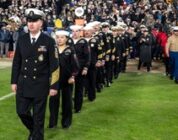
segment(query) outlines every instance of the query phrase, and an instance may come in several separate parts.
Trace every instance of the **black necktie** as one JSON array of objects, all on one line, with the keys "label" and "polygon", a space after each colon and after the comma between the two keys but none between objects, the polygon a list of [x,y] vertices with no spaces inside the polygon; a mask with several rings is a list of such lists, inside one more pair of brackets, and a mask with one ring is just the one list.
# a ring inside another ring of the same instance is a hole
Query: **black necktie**
[{"label": "black necktie", "polygon": [[32,43],[30,44],[34,45],[35,44],[36,38],[32,38]]}]

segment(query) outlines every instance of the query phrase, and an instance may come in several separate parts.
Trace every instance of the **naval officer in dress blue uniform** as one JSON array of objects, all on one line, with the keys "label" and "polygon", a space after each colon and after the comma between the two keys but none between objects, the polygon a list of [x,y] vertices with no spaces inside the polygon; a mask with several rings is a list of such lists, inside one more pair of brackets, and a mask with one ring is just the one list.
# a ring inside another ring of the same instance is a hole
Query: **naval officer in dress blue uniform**
[{"label": "naval officer in dress blue uniform", "polygon": [[48,94],[51,96],[57,95],[59,74],[58,51],[55,45],[55,41],[50,37],[41,32],[42,27],[43,23],[44,13],[38,9],[34,9],[30,8],[25,11],[27,19],[27,24],[29,32],[20,37],[19,37],[13,62],[12,70],[11,83],[12,91],[16,92],[16,107],[17,113],[21,120],[24,125],[26,126],[30,133],[28,140],[44,140],[44,123],[46,103]]}]

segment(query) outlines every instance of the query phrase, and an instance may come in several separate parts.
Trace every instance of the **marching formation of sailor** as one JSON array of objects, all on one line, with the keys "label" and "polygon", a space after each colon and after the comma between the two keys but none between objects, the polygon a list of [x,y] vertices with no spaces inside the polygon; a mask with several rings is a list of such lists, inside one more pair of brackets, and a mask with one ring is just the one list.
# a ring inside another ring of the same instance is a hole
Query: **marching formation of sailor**
[{"label": "marching formation of sailor", "polygon": [[[84,110],[82,107],[85,94],[90,102],[96,101],[97,96],[97,92],[102,92],[105,87],[110,87],[114,80],[119,78],[120,73],[126,73],[127,63],[128,58],[132,58],[133,53],[136,49],[131,45],[136,37],[136,41],[139,48],[137,51],[139,59],[138,70],[140,70],[142,64],[146,65],[148,73],[151,69],[152,53],[152,47],[154,43],[153,35],[146,26],[140,24],[140,28],[137,31],[122,21],[117,21],[114,25],[109,23],[108,21],[101,22],[97,21],[90,21],[83,26],[75,25],[70,25],[69,30],[61,29],[55,30],[53,38],[42,31],[42,27],[44,20],[44,12],[34,8],[26,9],[26,13],[28,32],[18,38],[12,69],[12,75],[11,79],[12,89],[16,94],[16,103],[17,113],[23,123],[29,131],[29,135],[28,140],[44,140],[44,123],[47,100],[49,94],[49,108],[50,114],[48,128],[57,128],[59,116],[60,101],[61,99],[62,117],[61,122],[62,128],[69,128],[72,124],[72,113],[79,113]],[[176,25],[173,29],[173,34],[168,40],[165,51],[166,56],[170,57],[172,70],[168,70],[168,74],[170,74],[171,79],[175,79],[175,82],[178,83],[177,64],[177,35],[178,29]]]},{"label": "marching formation of sailor", "polygon": [[127,29],[126,26],[118,25],[110,27],[109,22],[102,22],[95,21],[88,23],[83,27],[78,25],[70,25],[70,32],[66,30],[62,29],[55,31],[54,39],[41,31],[44,14],[42,11],[31,8],[26,10],[27,25],[29,32],[19,37],[13,62],[12,73],[12,89],[16,94],[16,98],[17,112],[23,123],[28,129],[30,134],[29,136],[29,140],[44,140],[44,116],[47,100],[48,92],[50,92],[49,103],[49,108],[50,114],[48,127],[53,128],[57,127],[58,123],[60,103],[60,96],[62,103],[62,116],[61,123],[63,128],[69,128],[72,123],[73,108],[75,113],[81,113],[84,95],[85,93],[89,101],[94,101],[97,96],[96,91],[101,92],[104,87],[110,87],[114,80],[119,77],[120,72],[125,72],[127,60],[130,51],[130,46],[128,46],[128,36],[124,33]]}]

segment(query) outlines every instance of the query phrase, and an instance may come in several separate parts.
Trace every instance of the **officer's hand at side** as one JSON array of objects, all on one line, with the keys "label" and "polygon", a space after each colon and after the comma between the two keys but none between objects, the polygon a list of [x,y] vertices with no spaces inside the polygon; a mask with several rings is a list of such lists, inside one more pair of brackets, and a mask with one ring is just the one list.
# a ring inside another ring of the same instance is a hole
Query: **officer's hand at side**
[{"label": "officer's hand at side", "polygon": [[105,64],[105,61],[103,59],[102,61],[102,66],[106,65]]},{"label": "officer's hand at side", "polygon": [[84,69],[82,72],[82,75],[87,75],[87,70]]},{"label": "officer's hand at side", "polygon": [[68,83],[71,84],[75,83],[75,80],[73,76],[68,79]]},{"label": "officer's hand at side", "polygon": [[113,54],[112,56],[112,61],[116,60],[115,59],[115,56]]},{"label": "officer's hand at side", "polygon": [[166,53],[166,56],[169,57],[169,53]]},{"label": "officer's hand at side", "polygon": [[50,90],[49,96],[50,94],[50,96],[54,96],[57,95],[57,90],[51,89]]},{"label": "officer's hand at side", "polygon": [[101,66],[101,62],[97,62],[95,65],[96,67],[100,67]]},{"label": "officer's hand at side", "polygon": [[17,90],[17,84],[12,84],[11,87],[12,90],[15,94]]}]

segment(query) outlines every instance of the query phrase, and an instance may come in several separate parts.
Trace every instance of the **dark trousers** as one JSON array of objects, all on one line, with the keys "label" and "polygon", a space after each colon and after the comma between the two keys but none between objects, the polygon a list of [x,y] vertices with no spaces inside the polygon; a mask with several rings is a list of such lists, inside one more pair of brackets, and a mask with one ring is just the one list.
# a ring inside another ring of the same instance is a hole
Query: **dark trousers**
[{"label": "dark trousers", "polygon": [[16,98],[16,107],[17,113],[23,123],[27,128],[29,131],[33,140],[44,140],[44,127],[45,111],[46,107],[47,97],[31,98],[27,98],[22,96],[17,93]]},{"label": "dark trousers", "polygon": [[111,61],[107,61],[109,62],[105,62],[106,78],[107,85],[108,87],[108,85],[112,80],[112,65]]},{"label": "dark trousers", "polygon": [[105,77],[106,73],[105,66],[101,66],[103,67],[100,67],[101,77],[101,82],[103,85],[106,84],[106,75]]},{"label": "dark trousers", "polygon": [[57,126],[58,120],[59,109],[60,99],[60,93],[59,93],[55,96],[51,96],[49,99],[49,110],[50,114],[49,121],[49,128],[51,128]]},{"label": "dark trousers", "polygon": [[120,65],[117,59],[116,61],[115,59],[114,64],[114,78],[117,79],[119,75],[120,71]]},{"label": "dark trousers", "polygon": [[156,45],[154,49],[154,53],[153,56],[154,54],[154,59],[156,59],[157,60],[162,58],[162,49],[160,45]]},{"label": "dark trousers", "polygon": [[49,120],[49,127],[52,127],[57,126],[58,120],[59,109],[60,99],[60,92],[61,90],[62,96],[62,122],[61,120],[62,127],[67,127],[71,125],[72,121],[72,88],[73,88],[72,84],[65,84],[67,85],[63,86],[62,87],[58,94],[55,96],[51,96],[49,100],[50,119]]},{"label": "dark trousers", "polygon": [[169,58],[168,57],[164,57],[163,62],[164,60],[165,69],[166,75],[170,74],[170,69],[169,62]]},{"label": "dark trousers", "polygon": [[72,93],[73,85],[71,84],[69,84],[65,86],[62,88],[62,119],[61,123],[63,127],[69,127],[71,125],[72,121]]},{"label": "dark trousers", "polygon": [[[148,73],[150,71],[151,63],[152,62],[146,62],[143,64],[146,64],[147,69]],[[138,69],[139,70],[140,70],[141,66],[143,63],[143,62],[139,60]]]},{"label": "dark trousers", "polygon": [[111,82],[114,82],[112,81],[114,77],[115,63],[114,65],[115,61],[111,61]]},{"label": "dark trousers", "polygon": [[86,83],[87,83],[86,87],[88,92],[88,100],[91,101],[95,100],[96,96],[96,88],[95,90],[96,84],[96,69],[94,65],[92,68],[89,68],[88,73],[86,79]]},{"label": "dark trousers", "polygon": [[85,76],[83,76],[82,77],[81,72],[76,76],[75,81],[75,87],[74,102],[74,108],[76,112],[80,111],[82,107],[83,101],[83,91],[85,83]]},{"label": "dark trousers", "polygon": [[122,58],[121,65],[121,72],[125,72],[126,71],[127,61],[127,56],[125,56]]},{"label": "dark trousers", "polygon": [[96,70],[96,88],[98,92],[100,92],[102,87],[103,81],[102,83],[103,79],[102,81],[103,76],[102,71],[102,67],[98,67]]}]

